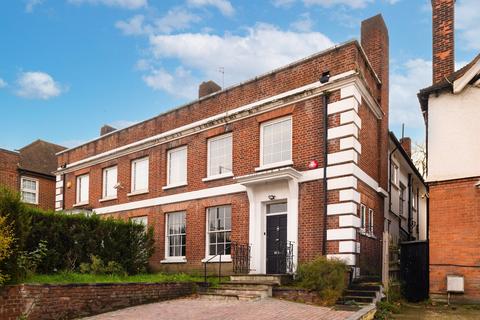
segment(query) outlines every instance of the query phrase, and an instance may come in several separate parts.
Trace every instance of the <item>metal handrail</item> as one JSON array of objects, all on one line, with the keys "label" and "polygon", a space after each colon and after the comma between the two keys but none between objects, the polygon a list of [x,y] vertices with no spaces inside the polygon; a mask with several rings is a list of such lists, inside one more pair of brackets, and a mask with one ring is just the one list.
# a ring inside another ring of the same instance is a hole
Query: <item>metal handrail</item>
[{"label": "metal handrail", "polygon": [[231,243],[225,247],[221,252],[216,254],[216,255],[210,257],[208,260],[204,261],[204,282],[206,285],[207,281],[207,263],[208,263],[213,259],[218,256],[219,256],[219,270],[218,277],[220,282],[221,280],[221,269],[222,259],[221,261],[222,255],[225,255],[225,251],[227,250],[227,246],[231,248],[231,244],[233,243]]}]

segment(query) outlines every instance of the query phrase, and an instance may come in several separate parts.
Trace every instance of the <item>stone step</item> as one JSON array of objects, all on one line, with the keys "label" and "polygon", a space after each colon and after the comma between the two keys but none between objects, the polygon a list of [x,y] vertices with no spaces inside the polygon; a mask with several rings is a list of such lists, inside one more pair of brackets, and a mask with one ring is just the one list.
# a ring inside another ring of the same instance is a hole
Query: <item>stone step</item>
[{"label": "stone step", "polygon": [[363,290],[356,290],[346,289],[344,293],[345,296],[360,296],[375,297],[373,298],[377,297],[377,291]]},{"label": "stone step", "polygon": [[228,282],[222,282],[221,281],[220,286],[234,286],[240,288],[249,288],[262,289],[267,290],[265,289],[270,289],[274,286],[275,286],[279,285],[275,282],[268,282],[248,281],[230,281]]},{"label": "stone step", "polygon": [[222,286],[218,288],[213,288],[208,291],[210,293],[220,294],[245,295],[256,295],[261,297],[262,298],[270,297],[273,295],[272,294],[271,290],[265,289],[258,289],[244,288],[228,287],[224,287]]},{"label": "stone step", "polygon": [[358,303],[373,303],[375,299],[374,297],[358,296],[344,296],[343,299],[344,303],[346,301],[354,301]]},{"label": "stone step", "polygon": [[261,299],[262,297],[258,295],[252,294],[229,294],[223,293],[203,292],[205,293],[200,293],[199,296],[202,299],[220,301],[218,300],[225,301],[256,301]]},{"label": "stone step", "polygon": [[263,282],[275,283],[279,285],[291,283],[292,276],[283,274],[281,275],[264,275],[257,274],[253,275],[234,275],[230,276],[230,280],[233,281],[238,282],[242,281]]},{"label": "stone step", "polygon": [[381,285],[375,284],[352,284],[347,288],[350,290],[369,291],[381,291]]}]

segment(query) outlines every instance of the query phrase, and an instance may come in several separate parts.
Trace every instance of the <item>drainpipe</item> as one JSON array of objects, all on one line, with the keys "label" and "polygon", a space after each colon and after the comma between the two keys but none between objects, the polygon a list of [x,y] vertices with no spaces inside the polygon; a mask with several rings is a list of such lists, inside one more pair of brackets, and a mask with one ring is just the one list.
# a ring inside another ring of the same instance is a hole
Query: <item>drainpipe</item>
[{"label": "drainpipe", "polygon": [[412,239],[411,233],[412,219],[412,190],[412,175],[410,172],[408,175],[408,218],[407,222],[408,224],[407,228],[408,232],[408,240],[411,241]]},{"label": "drainpipe", "polygon": [[328,136],[327,138],[328,130],[328,109],[327,111],[329,93],[325,91],[322,97],[323,99],[322,105],[323,103],[323,135],[324,153],[323,162],[324,166],[323,173],[323,204],[324,209],[323,222],[323,232],[322,251],[322,255],[326,257],[327,251],[327,202],[328,198],[327,193],[328,193],[327,186],[327,172],[328,150]]}]

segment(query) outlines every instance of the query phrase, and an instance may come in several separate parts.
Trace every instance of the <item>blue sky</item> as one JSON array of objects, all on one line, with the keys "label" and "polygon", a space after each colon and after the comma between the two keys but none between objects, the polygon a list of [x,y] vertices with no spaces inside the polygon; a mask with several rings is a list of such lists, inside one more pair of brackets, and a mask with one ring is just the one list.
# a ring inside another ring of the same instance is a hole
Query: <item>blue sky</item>
[{"label": "blue sky", "polygon": [[[391,82],[390,115],[391,128],[399,135],[402,122],[406,124],[406,133],[418,141],[424,140],[423,125],[415,93],[431,83],[431,17],[430,0],[281,0],[259,1],[197,0],[170,1],[156,0],[11,0],[0,2],[0,148],[17,149],[39,138],[70,147],[97,136],[103,124],[124,127],[194,99],[199,82],[210,79],[222,84],[221,66],[225,68],[224,85],[229,86],[338,43],[358,37],[360,20],[382,12],[390,31]],[[461,65],[473,58],[480,49],[479,25],[480,0],[456,0],[456,61]]]}]

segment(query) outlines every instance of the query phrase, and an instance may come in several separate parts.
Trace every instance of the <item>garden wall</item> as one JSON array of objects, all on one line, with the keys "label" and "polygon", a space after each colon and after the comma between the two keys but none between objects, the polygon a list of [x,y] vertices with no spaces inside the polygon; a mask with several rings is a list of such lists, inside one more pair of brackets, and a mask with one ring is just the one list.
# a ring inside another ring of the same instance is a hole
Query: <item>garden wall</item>
[{"label": "garden wall", "polygon": [[273,288],[272,293],[273,297],[291,301],[303,303],[308,303],[312,304],[321,305],[326,302],[320,298],[318,294],[314,291],[309,290],[305,289],[295,288]]},{"label": "garden wall", "polygon": [[69,319],[93,315],[136,305],[181,297],[191,294],[195,291],[195,283],[125,283],[113,284],[104,283],[100,284],[77,284],[55,285],[32,285],[28,284],[7,286],[0,291],[0,320],[17,320],[19,316],[28,314],[28,320],[53,319]]}]

